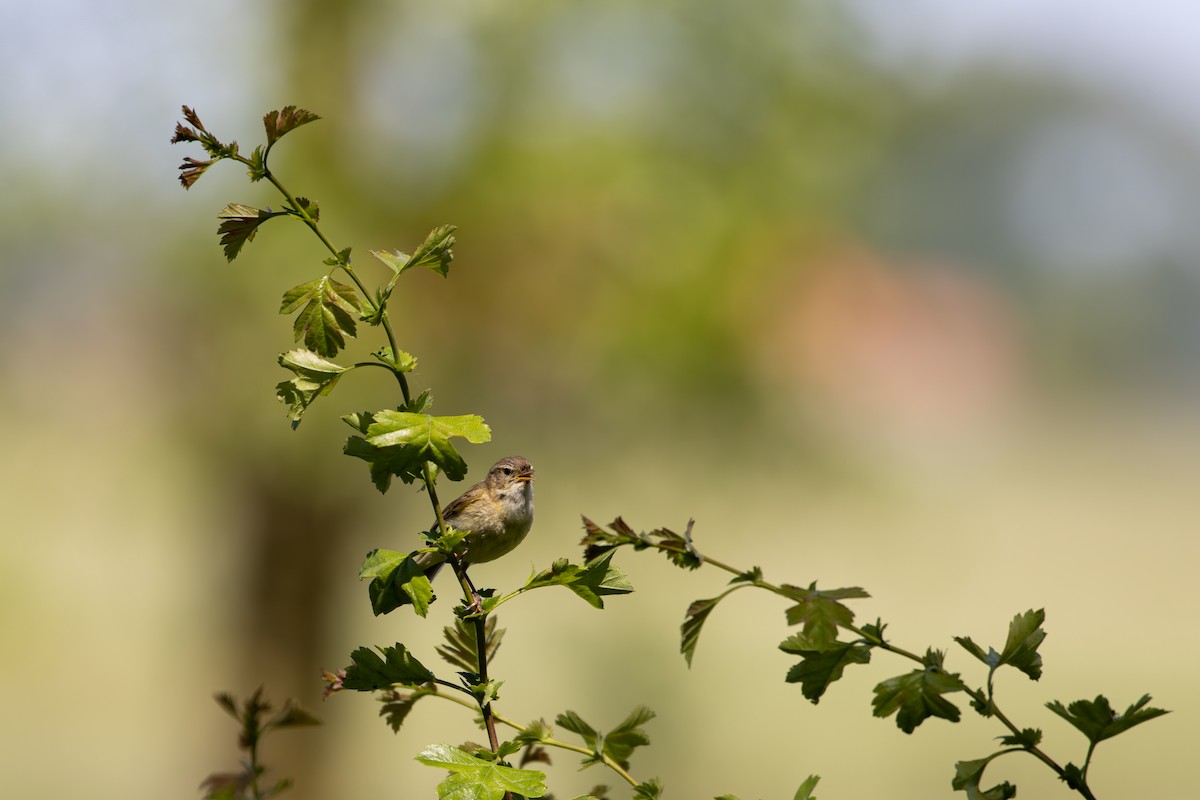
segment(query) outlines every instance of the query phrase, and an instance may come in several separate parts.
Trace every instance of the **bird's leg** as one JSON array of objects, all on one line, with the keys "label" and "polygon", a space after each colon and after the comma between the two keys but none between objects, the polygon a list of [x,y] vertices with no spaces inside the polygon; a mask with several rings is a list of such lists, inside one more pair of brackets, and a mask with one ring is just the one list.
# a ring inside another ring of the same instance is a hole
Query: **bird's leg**
[{"label": "bird's leg", "polygon": [[472,599],[467,609],[474,614],[483,614],[482,602],[482,598],[473,584],[460,557],[455,554],[450,555],[455,572],[460,578],[465,588]]}]

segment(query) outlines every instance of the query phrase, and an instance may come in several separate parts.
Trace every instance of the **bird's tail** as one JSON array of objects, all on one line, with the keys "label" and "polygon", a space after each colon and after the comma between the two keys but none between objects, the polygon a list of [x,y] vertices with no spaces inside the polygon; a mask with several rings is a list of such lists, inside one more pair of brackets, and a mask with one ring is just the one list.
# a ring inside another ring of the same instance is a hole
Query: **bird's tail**
[{"label": "bird's tail", "polygon": [[425,552],[416,554],[413,558],[417,565],[421,567],[426,578],[432,581],[445,564],[446,560],[442,554],[435,552]]}]

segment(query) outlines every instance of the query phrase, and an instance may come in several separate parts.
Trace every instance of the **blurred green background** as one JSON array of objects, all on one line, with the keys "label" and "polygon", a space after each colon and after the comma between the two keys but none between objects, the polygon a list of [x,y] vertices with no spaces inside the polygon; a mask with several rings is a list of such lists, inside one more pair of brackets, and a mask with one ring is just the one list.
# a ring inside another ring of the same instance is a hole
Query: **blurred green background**
[{"label": "blurred green background", "polygon": [[[496,457],[519,452],[536,464],[538,522],[526,545],[476,578],[505,588],[557,556],[578,556],[579,516],[682,529],[691,516],[702,550],[780,581],[866,587],[859,620],[882,617],[901,646],[950,648],[950,666],[979,681],[953,634],[999,645],[1013,613],[1047,608],[1042,682],[1004,675],[1000,696],[1019,725],[1044,728],[1049,753],[1080,763],[1083,740],[1040,704],[1106,695],[1120,709],[1147,692],[1174,713],[1102,746],[1090,777],[1100,797],[1185,797],[1200,650],[1184,626],[1195,605],[1200,352],[1200,118],[1193,112],[1200,62],[1185,41],[1199,12],[1170,0],[1124,11],[1080,3],[820,2],[295,2],[270,4],[49,1],[0,7],[0,173],[4,178],[0,288],[4,531],[0,539],[0,768],[7,797],[195,797],[205,774],[234,766],[233,725],[210,700],[216,690],[298,697],[327,723],[269,743],[266,761],[299,782],[291,797],[427,796],[441,775],[411,760],[426,743],[478,738],[467,714],[426,700],[394,736],[365,697],[320,701],[319,669],[343,667],[354,646],[404,641],[429,663],[449,602],[434,621],[372,616],[355,570],[369,547],[407,548],[428,521],[427,502],[401,485],[379,496],[361,463],[341,456],[342,412],[395,405],[390,385],[356,374],[291,432],[273,393],[291,322],[276,315],[281,291],[318,274],[323,251],[302,228],[273,223],[229,266],[217,246],[215,213],[228,201],[279,205],[269,190],[222,164],[185,194],[174,168],[200,149],[168,145],[181,103],[194,107],[211,130],[251,149],[264,111],[296,103],[325,117],[285,139],[271,164],[293,190],[321,201],[324,227],[339,247],[410,249],[437,223],[461,226],[451,277],[406,276],[393,311],[401,345],[422,359],[415,386],[433,386],[439,413],[482,413],[495,440],[465,452],[475,481]],[[670,797],[788,797],[808,773],[822,774],[820,797],[952,798],[953,761],[986,756],[1001,730],[969,712],[958,726],[929,723],[909,737],[870,715],[870,687],[909,665],[883,656],[853,672],[814,707],[781,680],[791,661],[774,646],[787,635],[779,602],[742,593],[712,616],[690,672],[678,654],[677,630],[689,601],[721,592],[720,573],[682,574],[657,557],[620,554],[638,591],[600,613],[554,589],[505,609],[506,642],[495,665],[504,713],[521,721],[570,709],[606,727],[643,702],[660,712],[633,772],[663,779]],[[988,777],[1015,781],[1025,797],[1068,796],[1031,758],[996,761]],[[561,798],[613,779],[557,755],[550,784]]]}]

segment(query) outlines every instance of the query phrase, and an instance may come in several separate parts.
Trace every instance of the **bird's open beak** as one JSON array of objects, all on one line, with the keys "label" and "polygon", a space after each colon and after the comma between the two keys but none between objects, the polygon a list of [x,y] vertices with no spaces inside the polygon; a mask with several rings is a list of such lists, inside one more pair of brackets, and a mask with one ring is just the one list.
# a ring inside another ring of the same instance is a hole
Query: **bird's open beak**
[{"label": "bird's open beak", "polygon": [[534,474],[533,470],[528,470],[530,471],[517,474],[514,478],[516,481],[527,482],[533,481],[534,477]]}]

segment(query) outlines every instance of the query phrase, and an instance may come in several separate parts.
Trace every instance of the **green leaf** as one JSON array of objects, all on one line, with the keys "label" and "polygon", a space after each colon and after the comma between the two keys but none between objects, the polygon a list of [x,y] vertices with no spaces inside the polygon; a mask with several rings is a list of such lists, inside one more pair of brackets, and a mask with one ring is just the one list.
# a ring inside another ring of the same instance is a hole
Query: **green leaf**
[{"label": "green leaf", "polygon": [[835,642],[832,646],[824,645],[818,649],[802,634],[795,634],[780,644],[780,650],[801,656],[802,661],[790,667],[785,680],[789,683],[800,683],[804,697],[816,705],[831,684],[841,678],[847,665],[869,663],[871,656],[869,647],[860,643],[849,643]]},{"label": "green leaf", "polygon": [[926,667],[883,681],[874,688],[873,708],[875,716],[884,718],[896,712],[898,728],[909,734],[926,719],[932,716],[956,722],[960,719],[960,710],[941,695],[964,690],[964,686],[957,673],[947,673],[942,668],[942,653],[928,650],[925,659]]},{"label": "green leaf", "polygon": [[440,800],[500,800],[507,791],[526,797],[542,797],[547,791],[544,782],[545,774],[539,771],[513,768],[479,758],[459,748],[444,744],[433,744],[425,748],[416,758],[424,765],[450,770],[452,774],[438,785],[438,796]]},{"label": "green leaf", "polygon": [[678,567],[691,570],[702,566],[702,558],[693,545],[691,533],[695,520],[689,520],[684,535],[662,528],[646,533],[636,533],[620,516],[611,523],[607,531],[584,516],[585,535],[581,542],[585,549],[585,559],[591,560],[619,546],[632,545],[636,551],[651,548],[661,551]]},{"label": "green leaf", "polygon": [[405,267],[423,267],[431,270],[445,277],[448,273],[450,263],[454,257],[451,249],[456,242],[454,234],[457,226],[446,224],[434,229],[429,233],[424,241],[411,256]]},{"label": "green leaf", "polygon": [[345,344],[345,336],[354,337],[356,333],[356,318],[359,312],[359,300],[353,287],[334,280],[327,275],[315,280],[296,286],[284,293],[280,310],[281,314],[290,314],[303,306],[296,318],[293,327],[296,342],[302,339],[306,346],[320,356],[333,357]]},{"label": "green leaf", "polygon": [[384,410],[375,413],[366,431],[366,441],[375,448],[394,451],[405,465],[433,462],[451,480],[461,480],[466,474],[468,467],[449,440],[456,436],[477,444],[490,440],[490,429],[478,415],[434,416],[409,412]]},{"label": "green leaf", "polygon": [[347,246],[332,256],[325,258],[322,263],[332,267],[347,267],[350,263],[350,256],[352,248]]},{"label": "green leaf", "polygon": [[384,717],[388,725],[392,728],[393,732],[398,732],[407,716],[412,710],[418,700],[425,696],[436,694],[435,690],[422,687],[408,693],[403,693],[393,690],[382,692],[378,698],[381,702],[380,716]]},{"label": "green leaf", "polygon": [[420,565],[416,562],[411,553],[401,553],[394,551],[377,549],[369,552],[359,572],[359,579],[371,579],[368,589],[373,611],[376,616],[388,613],[404,605],[412,604],[416,613],[424,618],[434,598],[432,586]]},{"label": "green leaf", "polygon": [[658,800],[661,798],[663,789],[661,782],[656,778],[652,778],[638,784],[634,789],[633,800]]},{"label": "green leaf", "polygon": [[251,182],[258,182],[267,176],[266,157],[266,148],[262,145],[258,145],[252,152],[250,158],[250,163],[247,167],[247,172]]},{"label": "green leaf", "polygon": [[609,563],[614,553],[610,552],[583,565],[572,564],[565,559],[558,559],[548,568],[531,576],[520,591],[524,591],[551,586],[564,586],[596,608],[604,608],[603,596],[625,594],[634,591],[624,572]]},{"label": "green leaf", "polygon": [[294,350],[280,355],[278,361],[281,366],[294,372],[297,377],[280,383],[276,388],[277,399],[289,406],[289,416],[295,428],[309,405],[319,396],[327,395],[333,389],[341,375],[351,369],[323,359],[309,350]]},{"label": "green leaf", "polygon": [[1082,771],[1078,766],[1069,762],[1063,766],[1063,780],[1071,790],[1078,790],[1087,784]]},{"label": "green leaf", "polygon": [[[475,623],[457,619],[453,627],[447,626],[442,630],[447,645],[434,647],[440,656],[453,666],[458,667],[469,672],[479,671],[478,644]],[[499,647],[504,634],[504,629],[497,629],[497,619],[494,615],[486,618],[484,635],[486,663],[490,663]]]},{"label": "green leaf", "polygon": [[221,237],[220,243],[223,247],[225,256],[230,263],[237,256],[244,245],[253,240],[257,232],[258,227],[266,221],[276,216],[287,215],[284,211],[275,212],[238,203],[230,203],[218,215],[218,219],[222,220],[218,228],[218,233]]},{"label": "green leaf", "polygon": [[756,583],[762,580],[763,574],[761,567],[755,566],[750,569],[735,576],[730,582],[733,583]]},{"label": "green leaf", "polygon": [[1002,744],[1012,746],[1017,746],[1027,750],[1035,747],[1041,742],[1042,736],[1042,730],[1031,728],[1027,728],[1022,730],[1017,734],[1007,735],[999,738]]},{"label": "green leaf", "polygon": [[435,676],[407,651],[403,644],[398,643],[393,647],[378,648],[383,657],[366,647],[360,647],[351,654],[352,664],[344,670],[346,674],[342,682],[342,688],[360,691],[373,691],[392,688],[396,684],[415,687],[435,680]]},{"label": "green leaf", "polygon": [[295,206],[285,205],[285,208],[294,216],[301,220],[311,220],[314,222],[319,221],[319,206],[317,202],[305,197],[296,197]]},{"label": "green leaf", "polygon": [[[714,598],[697,600],[692,603],[687,610],[684,621],[681,626],[681,652],[690,668],[702,627],[709,615],[719,602],[736,590],[752,584],[743,582],[744,574],[733,579],[733,583],[738,584]],[[762,573],[757,573],[760,578]]]},{"label": "green leaf", "polygon": [[[372,356],[398,372],[409,372],[416,368],[417,358],[406,352],[402,351],[395,355],[389,345],[372,352]],[[423,408],[407,408],[401,409],[419,413]],[[427,395],[430,390],[425,390],[422,395]]]},{"label": "green leaf", "polygon": [[956,774],[952,781],[952,788],[958,791],[963,791],[967,794],[968,800],[1008,800],[1016,795],[1016,787],[1007,782],[993,787],[985,791],[980,788],[983,773],[990,761],[1004,753],[1000,752],[983,759],[956,762],[955,766]]},{"label": "green leaf", "polygon": [[409,255],[399,251],[375,250],[369,250],[370,253],[391,269],[394,274],[398,274],[406,269],[411,259]]},{"label": "green leaf", "polygon": [[1131,705],[1121,715],[1114,712],[1105,696],[1099,695],[1092,701],[1078,700],[1065,707],[1057,700],[1046,704],[1049,709],[1067,721],[1083,733],[1093,745],[1124,732],[1137,725],[1170,712],[1166,710],[1152,707],[1144,708],[1151,698],[1147,693]]},{"label": "green leaf", "polygon": [[650,743],[649,737],[640,726],[657,716],[647,707],[639,705],[617,726],[606,734],[601,734],[573,711],[566,711],[556,717],[556,722],[559,726],[580,736],[586,745],[592,752],[592,756],[584,761],[585,766],[600,762],[605,755],[627,769],[628,760],[636,748]]},{"label": "green leaf", "polygon": [[865,641],[873,646],[878,646],[886,642],[884,634],[887,625],[877,618],[876,622],[864,624],[861,629],[864,636]]},{"label": "green leaf", "polygon": [[629,759],[638,747],[650,744],[650,739],[641,726],[655,717],[655,712],[643,705],[639,705],[619,724],[603,738],[601,748],[602,752],[624,767],[627,767]]},{"label": "green leaf", "polygon": [[369,252],[391,269],[397,276],[410,268],[417,267],[427,268],[445,277],[448,273],[450,263],[453,259],[452,248],[456,241],[453,234],[457,226],[449,225],[442,225],[432,231],[411,256],[400,251],[374,250]]},{"label": "green leaf", "polygon": [[319,116],[305,109],[299,108],[293,105],[288,105],[281,110],[268,112],[263,119],[268,146],[272,145],[285,134],[307,123],[320,119]]},{"label": "green leaf", "polygon": [[681,652],[684,656],[686,663],[690,667],[699,638],[700,632],[704,623],[711,612],[727,594],[723,594],[718,597],[693,601],[689,606],[686,612],[684,621],[681,626]]},{"label": "green leaf", "polygon": [[569,710],[557,715],[555,721],[559,726],[582,737],[586,746],[596,753],[599,749],[598,745],[600,737],[599,732],[575,712]]},{"label": "green leaf", "polygon": [[[378,491],[385,493],[389,487],[393,476],[401,477],[405,483],[411,483],[421,477],[421,464],[413,460],[410,453],[402,448],[377,448],[360,436],[353,436],[348,438],[343,448],[343,453],[363,460],[368,463],[371,478]],[[374,415],[368,412],[343,415],[342,420],[364,434],[374,420]]]},{"label": "green leaf", "polygon": [[817,590],[815,581],[807,589],[785,584],[780,587],[785,596],[797,601],[797,605],[791,607],[786,611],[788,625],[803,625],[802,632],[814,649],[822,649],[836,642],[839,628],[851,625],[854,617],[853,611],[839,601],[846,599],[870,597],[868,593],[859,587],[853,587],[828,590]]},{"label": "green leaf", "polygon": [[550,725],[543,719],[539,719],[531,722],[514,737],[514,741],[525,744],[534,744],[544,742],[552,738],[553,734]]},{"label": "green leaf", "polygon": [[1044,609],[1035,611],[1031,610],[1015,616],[1010,624],[1007,639],[1003,651],[998,653],[990,646],[986,652],[969,637],[954,637],[956,641],[971,654],[994,670],[1002,665],[1010,665],[1021,671],[1033,680],[1039,680],[1042,672],[1042,659],[1037,650],[1047,634],[1041,627],[1045,617]]},{"label": "green leaf", "polygon": [[821,778],[816,775],[810,775],[799,787],[793,799],[794,800],[818,800],[812,793]]}]

